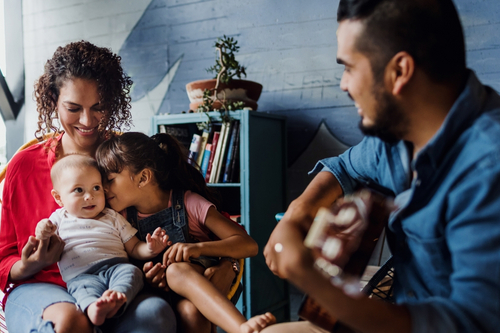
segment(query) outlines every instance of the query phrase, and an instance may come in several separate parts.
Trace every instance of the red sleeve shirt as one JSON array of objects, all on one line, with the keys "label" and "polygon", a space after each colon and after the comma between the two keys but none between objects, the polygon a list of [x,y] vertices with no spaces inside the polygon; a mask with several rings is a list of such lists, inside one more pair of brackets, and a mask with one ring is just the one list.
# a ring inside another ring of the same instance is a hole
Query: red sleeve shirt
[{"label": "red sleeve shirt", "polygon": [[[9,273],[13,264],[21,259],[22,250],[30,235],[34,236],[36,224],[43,218],[48,218],[55,209],[59,208],[51,195],[52,185],[50,177],[50,170],[55,160],[54,148],[49,147],[51,141],[34,145],[14,155],[8,165],[5,179],[1,206],[0,233],[0,289],[7,293],[14,287],[21,284],[35,282],[47,282],[65,286],[56,263],[47,267],[28,279],[14,282],[9,280]],[[58,142],[62,136],[53,141]]]}]

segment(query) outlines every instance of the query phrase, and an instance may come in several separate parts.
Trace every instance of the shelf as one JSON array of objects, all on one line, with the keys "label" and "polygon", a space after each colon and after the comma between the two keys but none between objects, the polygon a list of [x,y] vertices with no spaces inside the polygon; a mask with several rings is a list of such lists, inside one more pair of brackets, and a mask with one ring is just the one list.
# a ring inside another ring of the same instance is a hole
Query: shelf
[{"label": "shelf", "polygon": [[241,183],[208,183],[207,186],[212,187],[240,187],[241,185]]},{"label": "shelf", "polygon": [[[237,306],[243,314],[247,318],[270,311],[276,316],[279,322],[290,321],[288,286],[285,281],[275,276],[267,266],[262,252],[276,224],[275,214],[286,210],[286,121],[284,117],[248,110],[240,110],[230,113],[231,117],[240,121],[239,153],[240,171],[238,183],[210,183],[206,185],[220,193],[222,203],[218,208],[232,215],[241,215],[241,223],[259,246],[259,252],[257,256],[245,260],[243,283],[244,289]],[[159,125],[169,125],[190,124],[207,121],[206,115],[198,113],[188,113],[182,114],[154,116],[151,123],[152,134],[159,132]],[[220,121],[220,114],[216,112],[209,112],[213,122]],[[197,130],[196,126],[187,126],[192,129]]]}]

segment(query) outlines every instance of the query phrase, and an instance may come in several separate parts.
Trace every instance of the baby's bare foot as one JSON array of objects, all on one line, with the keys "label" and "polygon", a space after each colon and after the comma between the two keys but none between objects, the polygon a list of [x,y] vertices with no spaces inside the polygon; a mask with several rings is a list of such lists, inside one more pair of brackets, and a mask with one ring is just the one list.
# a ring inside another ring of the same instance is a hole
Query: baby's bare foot
[{"label": "baby's bare foot", "polygon": [[243,333],[252,333],[259,332],[264,329],[264,328],[273,324],[276,323],[276,319],[274,315],[273,315],[269,312],[266,313],[262,315],[258,315],[251,318],[240,326],[240,332]]},{"label": "baby's bare foot", "polygon": [[99,326],[103,324],[106,318],[110,318],[115,315],[120,308],[127,300],[125,294],[116,291],[110,290],[106,290],[102,296],[90,305],[87,309],[87,314],[90,320],[94,325]]}]

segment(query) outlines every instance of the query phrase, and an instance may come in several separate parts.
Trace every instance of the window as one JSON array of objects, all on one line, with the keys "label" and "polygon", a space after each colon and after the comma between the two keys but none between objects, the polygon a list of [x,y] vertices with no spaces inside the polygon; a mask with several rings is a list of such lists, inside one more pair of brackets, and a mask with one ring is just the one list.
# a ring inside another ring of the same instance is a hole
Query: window
[{"label": "window", "polygon": [[[5,36],[4,13],[4,9],[3,0],[0,3],[0,68],[3,74],[6,75],[6,65],[5,44]],[[0,170],[2,170],[7,161],[6,154],[6,129],[4,121],[3,116],[0,116]]]}]

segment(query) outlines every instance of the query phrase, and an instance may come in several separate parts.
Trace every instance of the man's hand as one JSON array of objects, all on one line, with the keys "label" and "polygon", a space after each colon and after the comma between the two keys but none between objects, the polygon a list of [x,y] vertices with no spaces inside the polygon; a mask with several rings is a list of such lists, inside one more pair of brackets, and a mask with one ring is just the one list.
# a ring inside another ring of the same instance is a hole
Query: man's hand
[{"label": "man's hand", "polygon": [[38,240],[45,240],[49,238],[53,235],[54,235],[58,227],[54,224],[48,219],[41,219],[36,226],[35,235]]},{"label": "man's hand", "polygon": [[201,250],[198,243],[176,243],[169,248],[165,253],[163,257],[163,265],[167,266],[173,263],[180,262],[189,262],[191,258],[198,258],[201,254]]},{"label": "man's hand", "polygon": [[343,193],[339,183],[333,174],[329,172],[319,172],[307,187],[303,194],[293,201],[292,201],[283,218],[277,225],[275,229],[272,233],[264,250],[264,254],[266,258],[266,262],[272,272],[282,278],[289,279],[293,284],[308,283],[304,280],[304,272],[312,268],[313,262],[312,252],[304,246],[303,242],[306,235],[319,208],[322,207],[330,207],[334,201],[340,197]]},{"label": "man's hand", "polygon": [[167,247],[169,237],[164,230],[159,227],[153,232],[153,235],[147,234],[146,237],[146,241],[148,249],[153,255],[157,255]]},{"label": "man's hand", "polygon": [[170,290],[166,281],[166,275],[165,273],[166,267],[160,263],[153,265],[153,262],[146,262],[143,267],[143,271],[145,275],[146,280],[151,286],[168,291]]},{"label": "man's hand", "polygon": [[281,278],[286,279],[298,286],[301,285],[302,274],[306,268],[312,267],[314,261],[312,255],[312,251],[303,245],[303,235],[295,229],[284,225],[278,225],[269,240],[264,250],[264,255],[268,266],[273,273]]}]

